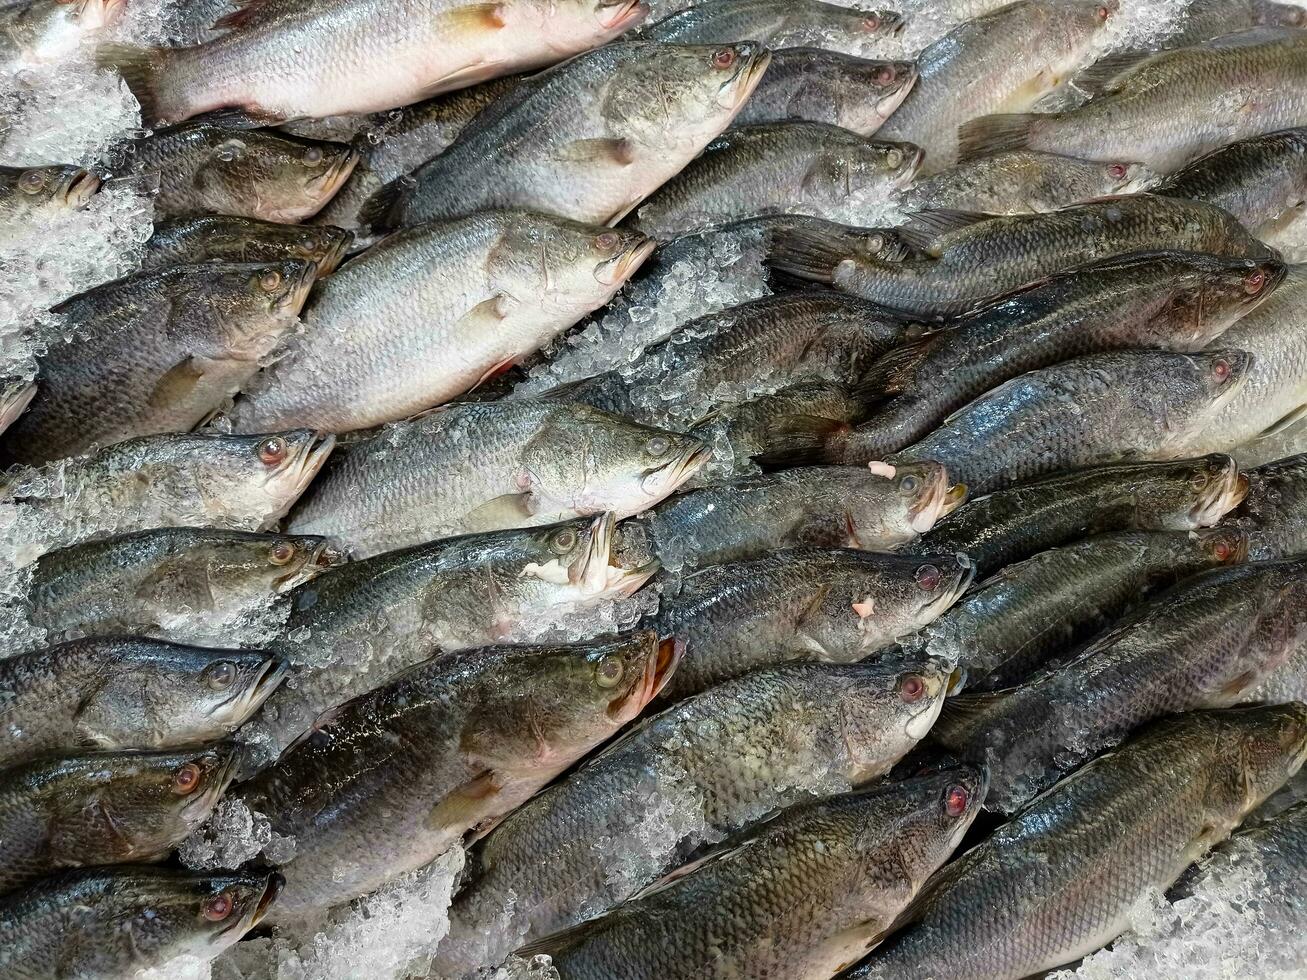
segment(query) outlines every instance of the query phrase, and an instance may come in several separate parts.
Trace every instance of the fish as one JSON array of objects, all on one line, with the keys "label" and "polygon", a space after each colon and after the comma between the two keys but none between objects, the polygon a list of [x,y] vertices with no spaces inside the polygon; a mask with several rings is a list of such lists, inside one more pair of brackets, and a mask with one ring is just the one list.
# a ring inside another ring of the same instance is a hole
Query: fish
[{"label": "fish", "polygon": [[[102,181],[98,176],[76,165],[53,165],[37,167],[0,167],[0,218],[21,228],[60,212],[83,210],[101,189]],[[12,234],[14,229],[8,228],[6,234]]]},{"label": "fish", "polygon": [[37,384],[29,378],[21,377],[0,377],[0,435],[2,435],[27,408],[37,393]]},{"label": "fish", "polygon": [[751,558],[775,549],[802,547],[845,547],[871,551],[892,551],[906,546],[965,501],[968,488],[952,483],[943,465],[928,460],[897,467],[799,467],[775,473],[747,476],[687,491],[667,499],[644,518],[625,523],[646,527],[659,561],[669,571],[688,570]]},{"label": "fish", "polygon": [[54,539],[60,547],[96,536],[171,526],[202,527],[249,531],[270,530],[283,518],[329,458],[336,439],[307,429],[257,436],[243,436],[214,433],[164,434],[130,439],[81,457],[58,461],[40,469],[10,473],[0,492],[0,501],[14,506],[10,533],[22,537]]},{"label": "fish", "polygon": [[966,553],[976,567],[976,579],[984,580],[1003,568],[1051,548],[1069,544],[1087,536],[1118,531],[1188,531],[1213,526],[1238,506],[1249,492],[1249,478],[1241,474],[1235,460],[1223,453],[1203,457],[1159,462],[1124,462],[1048,475],[971,499],[903,549],[911,554]]},{"label": "fish", "polygon": [[1251,231],[1268,244],[1294,243],[1301,238],[1300,224],[1307,201],[1307,129],[1298,128],[1257,136],[1230,144],[1199,158],[1155,187],[1155,193],[1206,202],[1221,207],[1236,217]]},{"label": "fish", "polygon": [[640,31],[640,38],[676,44],[730,44],[747,38],[775,49],[791,48],[817,37],[838,43],[865,44],[870,40],[891,38],[901,33],[905,25],[904,15],[892,10],[878,10],[859,6],[825,3],[818,0],[709,0],[673,13]]},{"label": "fish", "polygon": [[252,0],[221,18],[214,26],[227,29],[223,35],[194,46],[170,49],[107,45],[97,50],[97,62],[118,71],[141,105],[147,125],[159,120],[178,122],[214,109],[236,106],[270,122],[387,110],[501,75],[543,67],[609,41],[643,20],[650,8],[639,0],[572,0],[551,4],[514,0],[495,6],[446,0],[428,0],[419,8],[356,0],[306,4],[290,0]]},{"label": "fish", "polygon": [[528,947],[521,955],[548,952],[560,976],[569,980],[596,980],[616,976],[632,978],[715,978],[779,976],[828,977],[857,961],[880,941],[881,936],[961,841],[979,811],[985,792],[985,770],[958,766],[940,772],[796,806],[734,840],[699,863],[681,869],[616,911]]},{"label": "fish", "polygon": [[156,216],[169,218],[214,214],[294,224],[316,214],[344,184],[359,160],[356,150],[339,143],[294,138],[281,133],[255,128],[247,116],[228,112],[159,129],[146,136],[121,142],[111,152],[123,162],[114,168],[115,176],[142,175],[158,182],[154,203]]},{"label": "fish", "polygon": [[909,645],[963,666],[966,672],[966,688],[969,692],[1001,689],[1020,684],[1094,636],[1150,596],[1198,572],[1242,562],[1248,558],[1249,538],[1243,531],[1226,527],[1197,531],[1123,531],[1092,536],[1038,554],[1002,569],[965,594],[960,601],[922,629]]},{"label": "fish", "polygon": [[164,635],[181,642],[203,642],[222,633],[240,614],[265,608],[278,596],[286,593],[342,560],[321,537],[190,528],[160,528],[95,540],[49,552],[33,562],[27,600],[32,624],[47,631],[52,641],[67,633],[91,636],[126,632]]},{"label": "fish", "polygon": [[1297,653],[1307,632],[1307,559],[1286,559],[1215,568],[1191,577],[1158,594],[1076,652],[1071,660],[1004,691],[955,696],[931,734],[932,741],[964,759],[980,759],[990,764],[992,780],[987,807],[1011,813],[1077,763],[1121,741],[1135,729],[1163,715],[1233,705]]},{"label": "fish", "polygon": [[188,751],[97,753],[38,760],[0,771],[0,893],[13,891],[58,869],[154,861],[165,857],[209,817],[236,772],[237,750],[229,744]]},{"label": "fish", "polygon": [[438,974],[458,977],[502,958],[524,942],[532,942],[622,903],[710,842],[739,831],[776,809],[865,785],[885,772],[928,731],[942,705],[950,676],[947,664],[917,657],[902,661],[843,664],[791,663],[751,672],[701,693],[652,716],[506,818],[469,856],[468,885],[457,895],[450,911],[450,934],[435,955]]},{"label": "fish", "polygon": [[908,143],[870,140],[837,126],[819,122],[785,121],[733,128],[709,143],[698,158],[660,188],[640,206],[628,224],[653,237],[667,239],[715,225],[775,212],[813,213],[820,217],[835,217],[853,201],[883,201],[911,181],[924,157],[918,147]]},{"label": "fish", "polygon": [[1307,464],[1307,457],[1296,455],[1268,463],[1245,472],[1248,490],[1241,503],[1223,518],[1221,526],[1246,533],[1249,539],[1249,556],[1256,561],[1289,557],[1307,552]]},{"label": "fish", "polygon": [[657,560],[623,565],[615,551],[615,522],[609,513],[536,528],[502,530],[442,539],[352,562],[324,574],[292,591],[285,631],[272,647],[299,664],[294,687],[284,687],[268,701],[250,732],[263,732],[262,745],[280,753],[325,711],[383,683],[389,677],[434,653],[529,639],[551,617],[562,625],[581,610],[633,594],[657,572]]},{"label": "fish", "polygon": [[273,917],[278,923],[300,919],[371,892],[390,879],[428,864],[469,832],[484,832],[640,713],[676,670],[677,650],[647,631],[575,646],[490,647],[442,655],[412,667],[391,682],[337,708],[273,766],[239,791],[238,798],[268,816],[276,833],[295,837],[296,856],[285,864],[289,882]]},{"label": "fish", "polygon": [[81,639],[0,660],[0,720],[0,766],[8,767],[71,750],[158,750],[200,746],[231,735],[259,708],[284,679],[288,664],[268,651],[201,648],[134,636],[112,636]]},{"label": "fish", "polygon": [[917,55],[918,86],[879,133],[883,138],[913,143],[924,148],[928,173],[953,166],[959,159],[958,127],[969,120],[995,112],[1028,112],[1039,99],[1086,65],[1119,9],[1119,0],[1021,0],[958,25]]},{"label": "fish", "polygon": [[158,268],[177,264],[203,262],[270,262],[299,259],[311,261],[316,265],[318,278],[330,275],[342,262],[353,241],[353,233],[342,229],[328,226],[306,228],[274,222],[221,215],[205,215],[158,222],[150,239],[146,242],[142,268]]},{"label": "fish", "polygon": [[[768,70],[734,122],[734,126],[748,126],[792,120],[801,120],[836,125],[865,137],[873,135],[909,95],[918,78],[915,63],[908,61],[869,60],[817,47],[798,47],[774,51]],[[703,11],[706,5],[702,4],[690,10]]]},{"label": "fish", "polygon": [[1094,161],[1027,150],[1002,152],[960,164],[917,179],[897,196],[900,207],[908,211],[951,210],[999,215],[1048,212],[1102,197],[1154,190],[1159,178],[1140,163],[1127,161]]},{"label": "fish", "polygon": [[940,872],[900,922],[901,929],[847,976],[852,980],[900,980],[930,976],[975,980],[1015,980],[1073,962],[1108,943],[1130,928],[1133,908],[1152,891],[1165,889],[1193,862],[1230,834],[1250,811],[1298,770],[1307,754],[1307,707],[1293,705],[1192,713],[1159,721],[1119,750],[1092,761]]},{"label": "fish", "polygon": [[612,297],[650,254],[654,244],[643,235],[515,210],[475,214],[470,217],[426,224],[388,237],[321,283],[304,315],[306,331],[294,350],[248,385],[229,414],[235,431],[248,433],[306,426],[339,433],[409,417],[464,393],[539,348]]},{"label": "fish", "polygon": [[[858,463],[883,457],[923,438],[962,407],[1025,372],[1050,367],[1069,358],[1121,349],[1144,348],[1186,352],[1202,350],[1269,298],[1286,277],[1286,267],[1278,260],[1225,259],[1188,253],[1144,253],[1109,260],[1061,274],[890,351],[861,376],[857,386],[873,407],[857,430],[838,432],[817,450],[821,461]],[[795,444],[803,444],[803,432],[794,431]]]},{"label": "fish", "polygon": [[40,391],[25,413],[5,432],[5,447],[18,461],[37,465],[136,437],[191,430],[230,398],[285,341],[313,283],[317,267],[301,260],[266,264],[203,263],[138,273],[91,289],[52,308],[62,324],[37,360]]},{"label": "fish", "polygon": [[1014,378],[956,412],[934,433],[885,459],[891,466],[916,460],[935,460],[976,493],[983,493],[1061,469],[1070,469],[1130,459],[1161,460],[1191,455],[1195,433],[1208,431],[1243,389],[1255,368],[1256,358],[1244,350],[1228,349],[1189,354],[1147,350],[1131,350],[1086,356]]},{"label": "fish", "polygon": [[1137,52],[1105,59],[1075,79],[1076,86],[1096,96],[1087,104],[1058,113],[999,113],[962,123],[958,135],[963,160],[1007,150],[1030,149],[1096,159],[1105,153],[1104,133],[1111,133],[1110,155],[1138,161],[1158,173],[1170,174],[1209,152],[1234,141],[1292,127],[1307,125],[1307,30],[1263,26],[1225,36],[1199,45],[1159,53]]},{"label": "fish", "polygon": [[8,73],[35,65],[56,62],[73,54],[84,44],[97,44],[106,31],[117,24],[126,5],[125,0],[32,0],[5,5],[0,11],[0,62]]},{"label": "fish", "polygon": [[1307,16],[1303,8],[1291,3],[1280,3],[1273,0],[1194,0],[1187,9],[1179,33],[1166,39],[1166,47],[1180,47],[1187,46],[1258,26],[1293,27],[1307,27]]},{"label": "fish", "polygon": [[663,697],[678,701],[756,668],[794,660],[846,663],[862,660],[929,625],[956,603],[971,583],[974,570],[964,556],[905,557],[844,549],[794,549],[775,552],[759,558],[705,568],[683,579],[679,593],[665,596],[651,626],[684,646],[685,656]]},{"label": "fish", "polygon": [[342,543],[357,558],[429,541],[435,537],[541,525],[610,511],[619,519],[642,512],[674,492],[698,471],[708,457],[701,441],[691,436],[645,426],[582,404],[522,400],[457,404],[414,421],[394,423],[375,437],[346,446],[293,515],[288,527],[295,533],[320,534]]},{"label": "fish", "polygon": [[0,898],[0,970],[8,980],[47,980],[51,977],[129,977],[187,954],[207,963],[235,943],[263,920],[285,881],[279,873],[264,871],[191,872],[147,865],[127,865],[65,872],[46,878]]},{"label": "fish", "polygon": [[596,224],[614,224],[685,166],[733,120],[765,72],[771,55],[756,43],[744,42],[723,47],[622,41],[591,51],[524,81],[467,126],[444,152],[376,192],[359,216],[374,232],[491,208],[526,208]]},{"label": "fish", "polygon": [[830,283],[834,286],[910,316],[938,318],[962,314],[1057,273],[1098,261],[1142,251],[1195,252],[1259,262],[1278,259],[1279,254],[1253,237],[1229,213],[1208,204],[1135,193],[1086,203],[1047,213],[995,217],[942,211],[918,213],[909,228],[898,231],[926,257],[888,263],[848,254],[841,245],[805,230],[775,236],[767,261],[773,269],[801,279]]}]

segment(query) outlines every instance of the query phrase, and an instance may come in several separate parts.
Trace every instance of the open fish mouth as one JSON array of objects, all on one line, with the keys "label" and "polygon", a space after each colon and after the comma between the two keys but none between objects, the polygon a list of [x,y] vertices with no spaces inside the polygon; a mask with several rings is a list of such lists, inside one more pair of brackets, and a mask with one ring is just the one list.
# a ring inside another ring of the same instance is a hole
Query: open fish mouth
[{"label": "open fish mouth", "polygon": [[298,452],[287,469],[292,475],[291,495],[296,498],[302,494],[319,472],[336,446],[336,435],[319,430],[308,440]]},{"label": "open fish mouth", "polygon": [[579,587],[584,602],[591,602],[613,597],[631,595],[647,582],[658,570],[660,563],[654,560],[645,565],[632,569],[615,564],[613,550],[615,542],[616,516],[610,511],[597,516],[591,524],[587,546],[583,554],[568,567],[568,581]]},{"label": "open fish mouth", "polygon": [[281,684],[289,669],[289,662],[280,658],[269,658],[260,668],[257,676],[252,683],[246,686],[230,698],[215,705],[209,711],[210,716],[222,714],[227,715],[230,726],[234,728],[252,716]]},{"label": "open fish mouth", "polygon": [[713,458],[713,451],[708,447],[701,444],[686,450],[676,459],[644,475],[641,481],[641,488],[648,497],[659,500],[671,494],[688,480]]},{"label": "open fish mouth", "polygon": [[1190,521],[1196,528],[1214,525],[1228,513],[1241,504],[1247,495],[1250,484],[1247,476],[1239,472],[1238,465],[1233,458],[1227,456],[1222,471],[1210,480],[1189,512]]},{"label": "open fish mouth", "polygon": [[610,703],[607,713],[611,720],[622,724],[633,718],[664,689],[680,662],[684,652],[684,642],[675,638],[659,639],[654,638],[655,649],[644,659],[644,669],[641,677],[627,692]]},{"label": "open fish mouth", "polygon": [[269,909],[276,900],[285,885],[285,879],[283,875],[277,872],[272,872],[269,876],[263,893],[256,905],[250,920],[250,928],[258,925],[266,915]]},{"label": "open fish mouth", "polygon": [[317,263],[318,269],[317,275],[319,278],[329,275],[338,269],[340,265],[344,260],[355,237],[353,231],[345,231],[343,235],[339,236],[332,242],[327,251]]},{"label": "open fish mouth", "polygon": [[83,169],[78,169],[72,173],[62,185],[59,194],[63,204],[72,210],[80,210],[86,207],[98,193],[102,186],[101,178]]},{"label": "open fish mouth", "polygon": [[730,110],[739,110],[753,93],[770,64],[772,56],[770,51],[752,43],[735,45],[743,64],[732,78],[723,85],[718,103],[723,108]]},{"label": "open fish mouth", "polygon": [[0,401],[0,432],[2,432],[12,424],[26,409],[33,399],[37,391],[37,384],[33,382],[21,388],[6,398]]}]

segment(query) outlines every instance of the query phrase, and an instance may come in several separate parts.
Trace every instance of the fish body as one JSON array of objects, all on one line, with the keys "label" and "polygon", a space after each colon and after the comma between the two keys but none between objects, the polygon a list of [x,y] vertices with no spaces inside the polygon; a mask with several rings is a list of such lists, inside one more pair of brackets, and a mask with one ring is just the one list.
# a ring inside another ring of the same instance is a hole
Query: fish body
[{"label": "fish body", "polygon": [[1221,525],[1244,532],[1249,536],[1249,555],[1254,561],[1289,557],[1307,552],[1307,457],[1292,456],[1246,471],[1248,491],[1241,504],[1224,518]]},{"label": "fish body", "polygon": [[807,0],[709,0],[672,14],[642,30],[640,36],[657,41],[679,44],[727,44],[749,39],[776,49],[791,48],[817,36],[851,44],[897,35],[905,25],[902,15],[892,10],[880,10]]},{"label": "fish body", "polygon": [[333,227],[303,228],[276,222],[222,215],[206,215],[158,222],[146,246],[144,268],[155,268],[184,263],[207,262],[269,262],[287,259],[301,259],[315,262],[319,277],[330,275],[342,261],[353,239],[352,233]]}]

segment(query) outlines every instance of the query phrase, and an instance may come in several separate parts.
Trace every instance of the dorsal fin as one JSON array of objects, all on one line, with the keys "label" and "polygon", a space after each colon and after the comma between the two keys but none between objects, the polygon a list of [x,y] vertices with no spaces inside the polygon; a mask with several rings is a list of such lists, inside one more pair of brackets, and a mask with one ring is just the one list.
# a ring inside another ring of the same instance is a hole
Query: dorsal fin
[{"label": "dorsal fin", "polygon": [[1092,96],[1119,91],[1130,77],[1156,56],[1157,52],[1145,50],[1132,50],[1106,56],[1083,70],[1071,80],[1071,85]]},{"label": "dorsal fin", "polygon": [[912,213],[906,225],[898,229],[899,235],[908,245],[929,257],[938,258],[948,243],[944,240],[951,235],[980,223],[991,220],[997,216],[990,214],[950,209],[936,209]]}]

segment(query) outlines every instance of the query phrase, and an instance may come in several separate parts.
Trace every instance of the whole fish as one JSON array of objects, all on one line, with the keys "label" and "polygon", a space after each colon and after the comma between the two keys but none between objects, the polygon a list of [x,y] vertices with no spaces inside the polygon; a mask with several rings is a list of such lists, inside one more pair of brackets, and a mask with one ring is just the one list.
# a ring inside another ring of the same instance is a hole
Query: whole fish
[{"label": "whole fish", "polygon": [[1176,458],[1191,454],[1194,437],[1209,430],[1241,391],[1254,370],[1255,358],[1244,351],[1231,349],[1192,354],[1137,350],[1091,355],[1017,377],[961,409],[932,434],[888,458],[890,464],[916,460],[935,460],[976,492],[985,492],[1054,471],[1126,460]]},{"label": "whole fish", "polygon": [[7,4],[0,11],[0,61],[8,73],[33,64],[58,61],[72,55],[82,44],[95,40],[120,20],[126,4],[123,0],[34,0]]},{"label": "whole fish", "polygon": [[162,633],[181,642],[200,642],[223,635],[225,626],[244,613],[266,608],[275,597],[294,588],[340,560],[321,537],[188,528],[161,528],[96,540],[47,553],[33,562],[28,597],[30,620],[54,639],[61,634],[102,635],[125,632]]},{"label": "whole fish", "polygon": [[[64,210],[79,210],[85,207],[100,190],[102,180],[81,167],[70,165],[54,165],[28,168],[0,166],[0,219],[21,227]],[[7,227],[5,234],[11,233],[12,229]]]},{"label": "whole fish", "polygon": [[276,647],[299,665],[294,688],[286,687],[266,705],[257,724],[251,727],[276,754],[306,730],[323,711],[373,688],[400,671],[436,652],[532,638],[548,621],[564,626],[579,610],[634,593],[658,570],[656,559],[631,567],[615,555],[615,521],[606,514],[539,528],[503,530],[443,539],[350,563],[294,590],[285,634]]},{"label": "whole fish", "polygon": [[648,15],[648,6],[638,0],[575,0],[546,4],[528,0],[510,0],[493,8],[454,0],[425,0],[417,7],[379,0],[336,0],[308,5],[294,0],[258,0],[224,16],[215,26],[230,30],[206,43],[175,50],[105,46],[96,55],[101,64],[118,69],[140,103],[147,125],[161,119],[176,122],[213,109],[236,105],[262,118],[280,120],[385,110],[501,75],[547,65],[613,39]]},{"label": "whole fish", "polygon": [[979,584],[943,615],[923,628],[911,644],[964,667],[968,691],[994,690],[1021,683],[1060,654],[1066,654],[1153,594],[1198,572],[1221,565],[1240,563],[1248,557],[1248,536],[1231,528],[1197,531],[1126,531],[1097,535],[1038,554],[1007,567]]},{"label": "whole fish", "polygon": [[[894,112],[911,91],[917,80],[916,66],[913,62],[870,60],[815,47],[775,50],[767,72],[735,120],[735,125],[749,126],[791,120],[803,120],[836,125],[864,136],[873,135]],[[702,11],[706,3],[691,10]]]},{"label": "whole fish", "polygon": [[307,429],[262,436],[242,436],[211,433],[154,435],[128,440],[81,457],[51,463],[41,469],[11,472],[0,490],[0,501],[14,506],[10,534],[45,545],[45,551],[101,535],[173,526],[206,527],[253,531],[272,528],[308,486],[332,452],[335,439]]},{"label": "whole fish", "polygon": [[44,759],[0,771],[0,892],[8,892],[62,868],[154,861],[166,856],[208,818],[235,774],[238,758],[234,747],[221,745],[209,749],[185,751],[106,753]]},{"label": "whole fish", "polygon": [[1032,149],[1100,160],[1109,149],[1112,157],[1139,161],[1158,173],[1171,173],[1212,150],[1238,140],[1307,123],[1307,31],[1276,27],[1257,27],[1198,45],[1157,53],[1146,52],[1106,59],[1076,79],[1077,86],[1096,95],[1089,103],[1057,114],[997,114],[962,122],[958,137],[964,159],[1006,150]]},{"label": "whole fish", "polygon": [[958,845],[978,813],[987,788],[984,769],[954,767],[936,773],[795,807],[742,836],[701,864],[675,873],[667,881],[609,914],[532,945],[523,955],[546,951],[565,980],[603,980],[616,976],[644,980],[722,980],[745,976],[829,977],[855,962],[872,947]]},{"label": "whole fish", "polygon": [[1275,461],[1247,471],[1245,475],[1248,491],[1241,504],[1224,518],[1221,525],[1247,533],[1249,540],[1249,556],[1255,560],[1272,559],[1293,556],[1307,552],[1307,457],[1299,455]]},{"label": "whole fish", "polygon": [[977,578],[987,578],[1002,568],[1038,553],[1094,534],[1130,530],[1191,530],[1212,526],[1240,504],[1249,490],[1249,482],[1231,457],[1219,453],[1203,457],[1165,462],[1121,463],[1046,476],[973,499],[903,549],[914,554],[965,553],[977,567]]},{"label": "whole fish", "polygon": [[791,48],[817,38],[834,43],[857,44],[873,39],[894,37],[905,27],[902,15],[894,11],[806,0],[707,0],[670,15],[641,31],[641,38],[679,44],[727,44],[749,39],[776,49]]},{"label": "whole fish", "polygon": [[361,216],[375,230],[497,207],[524,207],[598,224],[615,223],[680,170],[729,125],[765,72],[771,56],[754,42],[718,47],[633,41],[606,45],[524,81],[467,126],[443,153],[376,193]]},{"label": "whole fish", "polygon": [[346,181],[359,159],[351,147],[336,143],[297,139],[280,133],[251,128],[249,119],[230,113],[168,127],[119,145],[116,150],[123,163],[115,172],[147,175],[159,182],[154,201],[156,215],[171,217],[212,213],[292,224],[316,214]]},{"label": "whole fish", "polygon": [[924,148],[929,172],[952,166],[958,161],[958,126],[986,113],[1028,111],[1042,97],[1087,64],[1096,45],[1119,8],[1119,0],[1020,0],[961,24],[920,53],[917,60],[919,84],[881,132],[885,138],[910,142]]},{"label": "whole fish", "polygon": [[1128,348],[1147,348],[1186,352],[1202,349],[1223,334],[1238,319],[1263,304],[1285,278],[1286,268],[1279,260],[1224,259],[1185,253],[1156,253],[1114,259],[1057,276],[886,354],[863,375],[859,386],[875,406],[859,429],[827,439],[821,457],[832,462],[866,463],[923,438],[966,404],[1027,371],[1048,368],[1069,358]]},{"label": "whole fish", "polygon": [[942,316],[964,313],[992,299],[1060,272],[1105,259],[1142,251],[1196,252],[1261,262],[1278,258],[1278,254],[1254,238],[1225,211],[1203,203],[1139,194],[1085,203],[1050,213],[993,217],[951,212],[925,212],[914,217],[915,227],[899,232],[926,255],[923,259],[887,263],[849,254],[843,246],[805,229],[776,235],[768,259],[770,266],[801,278],[831,283],[838,288],[911,315]]},{"label": "whole fish", "polygon": [[306,332],[289,356],[268,368],[246,391],[231,413],[237,432],[260,432],[305,425],[339,432],[403,418],[447,401],[536,350],[613,296],[650,253],[654,244],[641,235],[520,211],[498,211],[424,225],[390,236],[322,283],[305,315]]},{"label": "whole fish", "polygon": [[155,268],[183,263],[206,262],[272,262],[287,259],[304,259],[315,263],[319,278],[328,275],[338,267],[354,239],[351,232],[328,226],[305,228],[274,222],[219,215],[185,217],[156,223],[153,235],[145,244],[144,268]]},{"label": "whole fish", "polygon": [[952,606],[970,585],[974,570],[964,556],[905,557],[850,550],[799,549],[777,552],[760,558],[706,568],[685,578],[676,596],[665,596],[651,626],[684,646],[685,657],[664,695],[676,701],[759,667],[795,660],[847,663],[861,660],[928,625]]},{"label": "whole fish", "polygon": [[1102,162],[1031,151],[1008,151],[966,162],[918,179],[900,193],[898,203],[907,210],[955,210],[1001,215],[1053,211],[1104,196],[1133,193],[1150,188],[1157,178],[1141,164],[1123,161]]},{"label": "whole fish", "polygon": [[241,871],[189,872],[143,864],[66,872],[46,878],[0,898],[0,972],[9,980],[47,980],[51,978],[130,977],[185,954],[208,962],[234,944],[262,920],[283,887],[280,873]]},{"label": "whole fish", "polygon": [[341,542],[357,558],[449,535],[546,524],[607,511],[621,519],[642,512],[663,499],[696,473],[708,457],[701,442],[691,436],[650,428],[582,404],[519,401],[457,404],[417,420],[392,424],[373,438],[346,447],[293,516],[289,527],[296,533],[322,534]]},{"label": "whole fish", "polygon": [[1152,890],[1166,889],[1193,862],[1230,834],[1243,818],[1299,769],[1307,753],[1307,707],[1294,705],[1193,713],[1160,721],[1120,749],[1086,765],[940,873],[912,909],[905,927],[848,976],[857,980],[906,980],[929,976],[976,980],[1016,980],[1074,961],[1108,943],[1130,927],[1134,907]]},{"label": "whole fish", "polygon": [[469,881],[451,907],[451,933],[436,955],[438,973],[459,976],[500,960],[514,948],[616,906],[707,844],[744,828],[777,808],[861,786],[885,772],[926,733],[939,712],[950,679],[947,665],[920,657],[896,663],[790,664],[755,671],[694,696],[653,717],[512,814],[471,854]]},{"label": "whole fish", "polygon": [[72,749],[160,749],[199,745],[229,735],[245,722],[281,683],[287,665],[270,653],[251,650],[228,650],[191,647],[138,637],[86,638],[0,660],[0,683],[5,693],[0,712],[0,765],[8,766]]},{"label": "whole fish", "polygon": [[1207,154],[1165,180],[1155,188],[1155,193],[1203,201],[1224,208],[1263,240],[1273,244],[1282,241],[1293,243],[1301,238],[1299,225],[1307,200],[1307,128],[1285,130],[1236,142]]},{"label": "whole fish", "polygon": [[241,388],[298,324],[296,317],[313,282],[317,267],[306,261],[285,261],[267,264],[202,263],[140,273],[92,289],[52,308],[63,323],[38,359],[40,394],[5,435],[5,447],[21,462],[38,463],[83,453],[96,446],[159,433],[186,431],[194,427]]},{"label": "whole fish", "polygon": [[967,487],[953,484],[943,466],[926,461],[893,468],[811,467],[740,478],[682,493],[660,504],[647,519],[626,522],[626,528],[646,527],[654,552],[663,566],[675,572],[750,558],[775,549],[801,547],[844,547],[872,551],[893,551],[912,542],[966,500]]},{"label": "whole fish", "polygon": [[1010,813],[1080,761],[1123,739],[1134,729],[1165,714],[1233,705],[1297,653],[1307,635],[1307,559],[1287,559],[1212,569],[1188,579],[1154,597],[1082,649],[1068,662],[1005,691],[958,696],[932,733],[932,741],[967,759],[982,760],[992,765],[992,784],[987,806]]},{"label": "whole fish", "polygon": [[37,384],[27,377],[0,377],[0,434],[4,433],[27,408],[37,393]]},{"label": "whole fish", "polygon": [[493,647],[440,656],[416,666],[389,683],[341,706],[267,771],[241,789],[240,798],[270,818],[274,831],[296,839],[296,856],[287,863],[289,885],[275,913],[279,921],[305,917],[371,892],[391,878],[427,865],[469,831],[486,830],[634,718],[661,689],[676,667],[676,650],[647,631],[579,646]]},{"label": "whole fish", "polygon": [[664,239],[724,223],[776,212],[812,213],[820,217],[833,217],[853,201],[882,201],[911,181],[922,161],[921,151],[912,144],[870,140],[837,126],[819,122],[785,121],[735,128],[709,142],[702,154],[642,204],[630,224],[643,232]]}]

